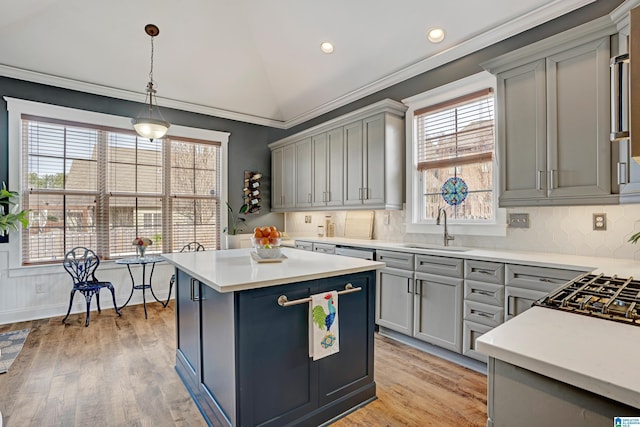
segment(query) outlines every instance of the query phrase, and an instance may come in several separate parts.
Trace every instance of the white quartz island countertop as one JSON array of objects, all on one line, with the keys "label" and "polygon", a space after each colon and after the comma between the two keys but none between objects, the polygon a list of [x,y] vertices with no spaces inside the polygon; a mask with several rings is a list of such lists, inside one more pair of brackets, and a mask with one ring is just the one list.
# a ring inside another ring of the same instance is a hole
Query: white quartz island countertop
[{"label": "white quartz island countertop", "polygon": [[185,272],[219,292],[231,292],[337,276],[367,271],[383,268],[385,264],[381,262],[304,251],[283,247],[282,252],[287,258],[280,262],[258,263],[251,258],[250,254],[253,249],[240,249],[163,254],[162,257]]},{"label": "white quartz island countertop", "polygon": [[503,361],[569,384],[636,408],[640,408],[640,327],[609,320],[596,318],[542,307],[533,307],[483,335],[477,339],[477,349],[482,353]]}]

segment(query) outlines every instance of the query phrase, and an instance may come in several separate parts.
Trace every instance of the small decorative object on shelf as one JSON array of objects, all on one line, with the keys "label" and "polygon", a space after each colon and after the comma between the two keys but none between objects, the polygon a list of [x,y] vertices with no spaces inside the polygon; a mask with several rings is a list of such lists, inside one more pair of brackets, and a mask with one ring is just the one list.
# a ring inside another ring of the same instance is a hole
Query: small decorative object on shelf
[{"label": "small decorative object on shelf", "polygon": [[133,240],[132,245],[136,246],[136,250],[139,257],[144,258],[147,247],[153,244],[153,242],[151,239],[144,237],[137,237]]},{"label": "small decorative object on shelf", "polygon": [[243,190],[244,194],[244,202],[248,207],[246,214],[255,213],[259,213],[260,207],[260,181],[262,174],[258,172],[249,171],[245,170],[244,175],[244,186]]}]

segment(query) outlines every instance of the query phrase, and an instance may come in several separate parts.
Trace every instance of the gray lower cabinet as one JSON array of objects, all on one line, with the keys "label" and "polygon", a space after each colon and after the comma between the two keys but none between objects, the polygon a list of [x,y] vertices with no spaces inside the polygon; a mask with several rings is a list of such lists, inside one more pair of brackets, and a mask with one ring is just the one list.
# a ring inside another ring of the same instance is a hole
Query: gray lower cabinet
[{"label": "gray lower cabinet", "polygon": [[475,341],[480,336],[503,322],[504,317],[505,267],[504,263],[473,260],[465,260],[464,267],[464,299],[463,332],[463,344],[462,353],[467,356],[486,363],[488,357],[476,351]]},{"label": "gray lower cabinet", "polygon": [[295,243],[295,248],[298,249],[310,251],[314,250],[313,249],[313,243],[308,241],[302,241],[296,240]]},{"label": "gray lower cabinet", "polygon": [[335,252],[336,246],[332,244],[320,243],[316,243],[318,242],[312,244],[312,249],[314,252],[318,252],[328,254],[335,254]]},{"label": "gray lower cabinet", "polygon": [[376,324],[404,334],[411,336],[413,335],[413,323],[414,315],[413,311],[414,291],[414,272],[389,267],[377,271],[376,288]]},{"label": "gray lower cabinet", "polygon": [[463,282],[462,278],[455,278],[424,273],[415,273],[414,325],[414,337],[419,339],[455,352],[462,353],[462,324]]},{"label": "gray lower cabinet", "polygon": [[506,266],[505,293],[505,321],[529,309],[535,301],[545,296],[552,291],[569,281],[588,271],[559,269],[555,268],[541,267],[509,264]]}]

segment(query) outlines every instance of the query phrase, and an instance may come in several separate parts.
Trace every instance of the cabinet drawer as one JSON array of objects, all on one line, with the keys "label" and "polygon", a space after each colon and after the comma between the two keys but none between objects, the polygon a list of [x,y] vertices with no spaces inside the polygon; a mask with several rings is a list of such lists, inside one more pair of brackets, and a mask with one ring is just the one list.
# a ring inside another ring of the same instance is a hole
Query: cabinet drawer
[{"label": "cabinet drawer", "polygon": [[451,277],[462,278],[463,276],[463,272],[464,260],[462,259],[437,256],[416,254],[415,257],[415,271]]},{"label": "cabinet drawer", "polygon": [[464,299],[468,301],[473,301],[501,307],[504,305],[504,291],[505,293],[504,285],[470,280],[465,279],[464,288]]},{"label": "cabinet drawer", "polygon": [[505,264],[501,263],[473,260],[465,260],[464,274],[465,279],[471,279],[483,282],[488,282],[503,285],[505,278]]},{"label": "cabinet drawer", "polygon": [[476,346],[476,342],[477,338],[490,331],[492,327],[485,325],[467,321],[464,321],[463,330],[463,353],[465,356],[473,358],[482,362],[487,363],[487,356],[477,351]]},{"label": "cabinet drawer", "polygon": [[581,271],[541,267],[507,264],[506,269],[506,285],[516,287],[549,293],[564,284],[568,281],[574,279],[587,271]]},{"label": "cabinet drawer", "polygon": [[335,254],[335,245],[331,244],[317,243],[313,243],[313,251],[316,252],[330,254]]},{"label": "cabinet drawer", "polygon": [[464,301],[464,321],[470,321],[489,326],[496,326],[502,323],[504,318],[504,309],[500,307],[489,305],[471,301]]},{"label": "cabinet drawer", "polygon": [[295,248],[310,251],[312,251],[313,245],[313,243],[312,242],[302,241],[295,241]]},{"label": "cabinet drawer", "polygon": [[382,250],[378,250],[376,253],[376,260],[378,261],[385,262],[387,267],[394,268],[409,270],[414,270],[414,254],[410,253],[398,252]]}]

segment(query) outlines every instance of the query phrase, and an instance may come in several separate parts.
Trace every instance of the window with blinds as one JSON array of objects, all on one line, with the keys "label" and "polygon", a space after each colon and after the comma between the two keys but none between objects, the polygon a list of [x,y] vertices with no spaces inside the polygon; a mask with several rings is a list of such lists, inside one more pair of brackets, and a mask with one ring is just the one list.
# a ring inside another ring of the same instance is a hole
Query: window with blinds
[{"label": "window with blinds", "polygon": [[[458,220],[467,221],[490,221],[494,219],[493,184],[494,133],[494,115],[493,94],[491,89],[485,89],[445,102],[414,111],[414,122],[417,136],[416,143],[416,166],[421,175],[422,190],[422,220],[435,219],[439,208],[446,207],[449,215]],[[450,178],[457,178],[453,182],[460,183],[459,191],[466,193],[462,202],[457,203],[446,195],[452,189],[445,187],[445,183],[451,182]]]},{"label": "window with blinds", "polygon": [[218,197],[213,196],[220,194],[220,144],[216,142],[169,138],[151,141],[139,137],[130,131],[22,115],[23,157],[23,207],[30,210],[30,226],[23,236],[23,264],[59,262],[70,248],[77,246],[91,247],[104,259],[133,255],[136,248],[131,244],[136,236],[148,237],[154,242],[147,253],[175,252],[191,241],[198,241],[208,249],[219,249],[220,210]]}]

